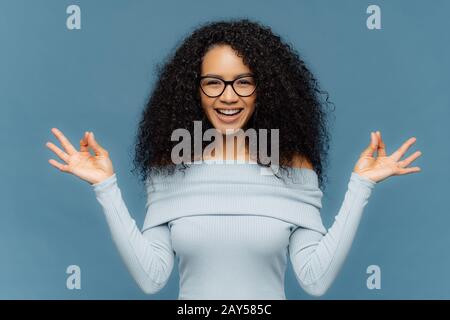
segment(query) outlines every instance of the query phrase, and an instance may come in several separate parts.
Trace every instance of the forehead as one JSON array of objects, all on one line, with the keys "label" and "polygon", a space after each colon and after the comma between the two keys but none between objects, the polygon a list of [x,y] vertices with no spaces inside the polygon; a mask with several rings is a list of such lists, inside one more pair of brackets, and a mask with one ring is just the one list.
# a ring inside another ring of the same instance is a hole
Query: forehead
[{"label": "forehead", "polygon": [[238,56],[236,51],[235,51],[228,45],[220,45],[212,48],[207,52],[203,58],[201,69],[202,74],[212,74],[219,75],[225,77],[233,78],[243,73],[248,73],[251,71],[248,66],[245,65],[242,58]]}]

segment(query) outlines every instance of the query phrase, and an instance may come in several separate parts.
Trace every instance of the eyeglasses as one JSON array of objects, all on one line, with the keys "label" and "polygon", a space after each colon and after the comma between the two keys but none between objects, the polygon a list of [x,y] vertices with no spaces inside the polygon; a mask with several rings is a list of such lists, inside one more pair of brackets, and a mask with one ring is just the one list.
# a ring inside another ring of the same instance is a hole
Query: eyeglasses
[{"label": "eyeglasses", "polygon": [[253,76],[247,76],[239,77],[233,80],[227,81],[217,77],[207,76],[201,76],[200,79],[200,86],[203,93],[209,97],[217,97],[223,94],[227,85],[231,85],[236,94],[242,97],[247,97],[253,94],[256,88],[256,84],[255,80]]}]

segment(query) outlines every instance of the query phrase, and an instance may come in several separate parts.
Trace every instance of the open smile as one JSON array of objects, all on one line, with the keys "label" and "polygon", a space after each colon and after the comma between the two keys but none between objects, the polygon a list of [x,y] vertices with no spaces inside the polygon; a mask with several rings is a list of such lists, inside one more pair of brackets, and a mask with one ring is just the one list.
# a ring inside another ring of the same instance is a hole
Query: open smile
[{"label": "open smile", "polygon": [[224,122],[229,123],[234,121],[240,117],[240,113],[242,113],[243,108],[228,109],[218,108],[219,109],[215,109],[216,114],[219,119]]}]

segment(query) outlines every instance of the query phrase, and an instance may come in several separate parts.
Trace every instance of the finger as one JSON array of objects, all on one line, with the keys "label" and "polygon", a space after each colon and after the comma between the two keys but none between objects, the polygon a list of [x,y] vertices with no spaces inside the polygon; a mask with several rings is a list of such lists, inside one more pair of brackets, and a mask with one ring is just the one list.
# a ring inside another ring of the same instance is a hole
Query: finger
[{"label": "finger", "polygon": [[107,151],[100,146],[95,139],[93,132],[89,132],[88,135],[88,144],[94,151],[95,155],[99,156],[100,155],[106,156],[108,155]]},{"label": "finger", "polygon": [[58,169],[63,172],[70,172],[69,170],[69,166],[67,165],[62,164],[53,159],[49,159],[48,163],[49,162],[52,165]]},{"label": "finger", "polygon": [[47,142],[46,145],[49,149],[53,151],[59,158],[67,163],[68,163],[69,159],[69,155],[68,155],[63,151],[51,142]]},{"label": "finger", "polygon": [[374,152],[376,151],[378,146],[377,139],[374,133],[372,131],[371,133],[371,141],[369,145],[361,154],[361,156],[373,156]]},{"label": "finger", "polygon": [[409,139],[408,139],[405,143],[390,156],[396,161],[400,160],[400,159],[405,153],[414,142],[415,144],[416,139],[417,138],[413,137]]},{"label": "finger", "polygon": [[380,131],[377,131],[377,133],[379,144],[377,152],[378,156],[382,156],[382,157],[386,156],[386,151],[384,141],[382,140],[381,133]]},{"label": "finger", "polygon": [[398,162],[401,167],[406,167],[408,166],[423,153],[419,152],[421,151],[417,151],[411,155],[407,158],[403,160]]},{"label": "finger", "polygon": [[83,137],[80,141],[80,151],[83,152],[89,152],[88,144],[87,140],[87,136],[88,132],[86,131]]},{"label": "finger", "polygon": [[61,131],[56,128],[52,128],[52,132],[61,143],[61,144],[64,148],[66,152],[70,155],[77,152],[77,151],[69,141],[62,133]]},{"label": "finger", "polygon": [[402,168],[398,170],[396,174],[399,175],[409,174],[419,172],[421,171],[421,168],[419,167],[413,167],[409,168]]}]

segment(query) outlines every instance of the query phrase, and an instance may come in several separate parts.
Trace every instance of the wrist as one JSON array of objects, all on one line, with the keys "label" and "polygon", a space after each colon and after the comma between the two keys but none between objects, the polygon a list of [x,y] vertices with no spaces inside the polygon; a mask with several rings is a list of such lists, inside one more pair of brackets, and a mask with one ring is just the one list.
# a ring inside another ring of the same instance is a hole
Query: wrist
[{"label": "wrist", "polygon": [[116,176],[116,175],[113,171],[113,173],[92,183],[91,184],[92,187],[98,187],[104,185],[113,180],[115,180]]},{"label": "wrist", "polygon": [[372,184],[376,184],[377,182],[377,181],[373,179],[373,178],[366,174],[358,171],[353,170],[352,173],[352,175],[355,175],[361,179],[371,183]]}]

